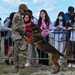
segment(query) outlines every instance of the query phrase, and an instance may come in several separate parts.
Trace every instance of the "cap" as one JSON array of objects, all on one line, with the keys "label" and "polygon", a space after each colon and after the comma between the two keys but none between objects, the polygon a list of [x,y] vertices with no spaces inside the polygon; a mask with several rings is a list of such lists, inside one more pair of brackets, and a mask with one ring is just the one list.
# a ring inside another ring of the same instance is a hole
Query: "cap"
[{"label": "cap", "polygon": [[68,11],[71,11],[69,12],[74,13],[74,8],[75,7],[72,6],[68,7]]},{"label": "cap", "polygon": [[28,10],[28,8],[26,4],[21,4],[20,3],[19,8],[22,8],[24,10]]}]

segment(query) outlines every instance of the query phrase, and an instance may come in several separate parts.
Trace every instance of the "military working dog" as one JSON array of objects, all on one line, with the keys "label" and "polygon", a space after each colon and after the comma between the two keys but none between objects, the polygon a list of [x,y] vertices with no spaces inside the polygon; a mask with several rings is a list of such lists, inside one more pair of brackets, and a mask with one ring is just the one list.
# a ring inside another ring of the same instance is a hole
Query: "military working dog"
[{"label": "military working dog", "polygon": [[26,36],[29,36],[29,33],[28,32],[24,32],[22,36],[23,36],[26,41],[32,44],[33,44],[42,51],[47,52],[45,53],[51,54],[51,55],[52,59],[51,57],[52,61],[53,65],[54,65],[55,71],[51,72],[54,73],[58,73],[60,69],[60,66],[58,62],[60,56],[64,56],[63,57],[65,56],[61,53],[49,43],[45,41],[43,37],[41,36],[41,32],[40,28],[36,25],[32,25],[31,27],[32,29],[33,35],[32,33],[33,38],[31,39],[30,39]]}]

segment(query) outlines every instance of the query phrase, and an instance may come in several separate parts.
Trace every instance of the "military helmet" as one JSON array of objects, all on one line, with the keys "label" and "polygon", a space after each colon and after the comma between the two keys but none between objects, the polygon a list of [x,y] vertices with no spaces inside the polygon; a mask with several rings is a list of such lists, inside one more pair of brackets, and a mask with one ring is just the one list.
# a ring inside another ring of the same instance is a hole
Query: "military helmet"
[{"label": "military helmet", "polygon": [[21,8],[24,10],[28,10],[28,8],[26,4],[20,4],[19,6],[19,10]]}]

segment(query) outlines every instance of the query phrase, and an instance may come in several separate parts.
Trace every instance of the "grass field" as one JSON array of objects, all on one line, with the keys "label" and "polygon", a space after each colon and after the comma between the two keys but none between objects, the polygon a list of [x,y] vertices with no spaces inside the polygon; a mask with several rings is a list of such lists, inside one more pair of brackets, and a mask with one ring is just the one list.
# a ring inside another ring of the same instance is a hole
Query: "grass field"
[{"label": "grass field", "polygon": [[[54,68],[53,68],[51,63],[50,62],[50,66],[39,65],[28,67],[27,67],[23,70],[16,72],[15,71],[13,67],[15,66],[11,65],[6,65],[4,64],[4,60],[2,59],[0,59],[0,75],[51,75],[51,73]],[[65,63],[66,62],[63,62],[63,66],[61,68],[59,73],[55,75],[75,75],[75,68],[68,68]]]},{"label": "grass field", "polygon": [[[4,58],[1,58],[2,57],[4,56],[3,51],[4,51],[3,47],[4,49],[3,43],[3,39],[1,45],[0,60],[0,75],[51,75],[52,70],[54,70],[53,66],[52,65],[51,61],[50,60],[50,65],[49,66],[39,65],[27,67],[23,70],[16,72],[15,73],[14,66],[15,65],[5,65],[4,62]],[[59,73],[55,75],[75,75],[75,68],[71,68],[73,67],[69,68],[67,67],[66,60],[62,60],[63,64],[62,65]]]}]

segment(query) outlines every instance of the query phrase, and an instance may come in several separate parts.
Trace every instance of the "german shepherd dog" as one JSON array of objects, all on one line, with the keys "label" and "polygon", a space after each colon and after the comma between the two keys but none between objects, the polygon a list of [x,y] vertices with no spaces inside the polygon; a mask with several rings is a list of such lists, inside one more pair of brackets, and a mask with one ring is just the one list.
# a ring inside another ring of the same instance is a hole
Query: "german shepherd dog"
[{"label": "german shepherd dog", "polygon": [[29,35],[29,33],[25,32],[23,34],[24,39],[31,44],[33,44],[39,49],[42,51],[47,52],[45,53],[51,54],[52,63],[53,63],[55,69],[56,70],[51,73],[54,74],[55,74],[59,72],[60,68],[60,66],[58,62],[60,56],[64,56],[63,57],[65,56],[61,53],[49,43],[45,41],[43,37],[41,35],[41,31],[39,27],[37,26],[39,25],[33,25],[31,26],[32,30],[33,34],[32,33],[33,37],[34,38],[30,39],[25,36]]}]

